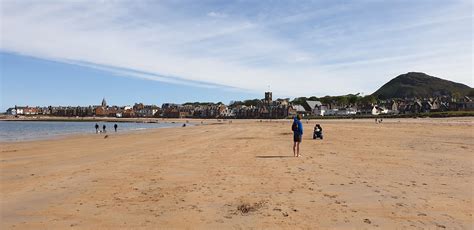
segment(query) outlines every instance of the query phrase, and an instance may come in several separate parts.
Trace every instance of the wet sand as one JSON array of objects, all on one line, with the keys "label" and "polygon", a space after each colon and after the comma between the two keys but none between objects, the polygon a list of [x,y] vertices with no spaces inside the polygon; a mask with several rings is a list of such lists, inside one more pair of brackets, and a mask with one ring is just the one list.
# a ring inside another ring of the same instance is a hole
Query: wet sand
[{"label": "wet sand", "polygon": [[448,119],[384,119],[383,124],[375,124],[374,120],[331,120],[317,121],[323,125],[325,140],[312,140],[311,131],[316,121],[304,122],[305,132],[301,148],[302,158],[292,158],[292,144],[291,121],[260,122],[255,120],[180,128],[160,129],[146,132],[123,134],[73,136],[62,139],[0,144],[1,188],[1,229],[63,229],[67,228],[90,229],[104,228],[225,229],[231,228],[286,229],[363,229],[368,228],[391,229],[471,229],[473,225],[473,178],[474,118],[452,118]]}]

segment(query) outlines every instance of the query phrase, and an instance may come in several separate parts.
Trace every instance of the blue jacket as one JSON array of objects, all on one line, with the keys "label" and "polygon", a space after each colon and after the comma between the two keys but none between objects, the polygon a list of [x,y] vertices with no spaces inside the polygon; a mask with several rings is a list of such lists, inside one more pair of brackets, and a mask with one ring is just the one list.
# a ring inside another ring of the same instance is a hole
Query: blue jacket
[{"label": "blue jacket", "polygon": [[295,116],[294,121],[294,123],[297,123],[298,130],[293,132],[296,134],[303,135],[303,126],[300,120],[298,120]]}]

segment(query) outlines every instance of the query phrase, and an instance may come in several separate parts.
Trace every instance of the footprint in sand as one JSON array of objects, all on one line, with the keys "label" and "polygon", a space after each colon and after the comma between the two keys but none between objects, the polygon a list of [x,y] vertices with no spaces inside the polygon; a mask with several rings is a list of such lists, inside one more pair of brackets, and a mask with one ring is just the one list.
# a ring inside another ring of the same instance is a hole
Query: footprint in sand
[{"label": "footprint in sand", "polygon": [[332,199],[337,198],[337,195],[323,194],[323,196],[328,197]]}]

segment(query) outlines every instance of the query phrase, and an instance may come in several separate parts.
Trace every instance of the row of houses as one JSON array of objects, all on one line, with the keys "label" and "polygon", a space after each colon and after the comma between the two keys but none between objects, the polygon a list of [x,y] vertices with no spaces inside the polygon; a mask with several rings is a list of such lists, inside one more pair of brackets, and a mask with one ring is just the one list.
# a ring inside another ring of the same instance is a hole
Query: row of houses
[{"label": "row of houses", "polygon": [[319,101],[306,101],[306,103],[303,107],[305,111],[303,112],[307,115],[320,116],[342,116],[361,115],[400,114],[412,114],[433,112],[454,111],[474,111],[474,103],[472,99],[467,96],[463,98],[455,101],[448,97],[443,97],[419,99],[415,98],[409,99],[400,99],[379,101],[377,104],[367,104],[347,106],[342,106],[335,104],[323,104]]},{"label": "row of houses", "polygon": [[226,118],[247,119],[252,118],[271,119],[286,118],[294,115],[297,113],[290,104],[288,99],[282,99],[272,100],[272,92],[265,92],[265,98],[258,101],[255,105],[233,104],[227,106],[221,103],[213,104],[215,103],[201,104],[186,104],[184,105],[167,103],[162,105],[162,117],[171,118]]},{"label": "row of houses", "polygon": [[133,106],[109,106],[103,98],[101,105],[93,105],[85,107],[81,106],[58,106],[38,107],[16,106],[7,110],[7,114],[14,115],[45,115],[69,117],[87,117],[91,116],[104,117],[153,117],[176,118],[254,118],[270,119],[283,118],[295,115],[297,110],[290,104],[288,99],[279,99],[272,101],[272,92],[265,92],[265,99],[259,100],[257,104],[248,106],[240,104],[236,104],[227,106],[221,103],[194,103],[182,104],[166,103],[162,104],[161,108],[155,105],[145,105],[139,102]]},{"label": "row of houses", "polygon": [[108,106],[106,101],[103,98],[101,105],[81,106],[57,106],[37,107],[21,106],[17,106],[7,109],[6,113],[9,115],[13,115],[17,116],[24,115],[28,116],[35,115],[60,116],[61,117],[90,117],[94,116],[103,117],[152,117],[159,115],[160,109],[157,105],[145,105],[141,103],[136,104],[133,106]]},{"label": "row of houses", "polygon": [[7,110],[7,114],[12,115],[44,115],[70,117],[89,117],[93,116],[104,117],[153,117],[176,118],[229,118],[246,119],[250,118],[265,119],[276,119],[292,117],[297,114],[317,116],[343,116],[366,115],[393,114],[411,114],[442,111],[474,111],[474,102],[468,97],[454,101],[448,97],[444,97],[421,99],[403,99],[380,101],[375,104],[359,104],[348,106],[335,103],[324,104],[319,101],[314,101],[308,100],[302,105],[296,105],[289,102],[289,99],[282,99],[272,100],[272,92],[265,92],[265,98],[251,105],[235,103],[228,106],[221,103],[206,103],[182,104],[164,103],[161,108],[155,105],[146,105],[142,103],[137,103],[132,106],[109,106],[103,98],[101,105],[81,106],[56,106],[40,107],[16,106]]},{"label": "row of houses", "polygon": [[289,99],[282,99],[272,100],[272,92],[265,92],[265,98],[257,102],[256,105],[252,105],[248,106],[240,104],[234,105],[230,105],[227,111],[228,111],[227,117],[235,118],[240,119],[257,118],[264,119],[274,119],[285,118],[293,116],[297,114],[295,107],[289,101]]}]

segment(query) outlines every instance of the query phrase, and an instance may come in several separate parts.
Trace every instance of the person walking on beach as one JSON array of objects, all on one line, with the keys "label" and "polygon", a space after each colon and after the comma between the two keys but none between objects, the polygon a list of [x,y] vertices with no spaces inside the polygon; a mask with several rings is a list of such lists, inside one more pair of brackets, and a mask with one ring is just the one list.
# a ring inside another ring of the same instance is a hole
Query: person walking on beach
[{"label": "person walking on beach", "polygon": [[102,129],[103,133],[106,133],[106,125],[104,124],[102,128],[103,130]]},{"label": "person walking on beach", "polygon": [[116,132],[117,132],[118,125],[116,124],[114,124],[115,133]]},{"label": "person walking on beach", "polygon": [[294,157],[298,157],[302,156],[299,154],[299,147],[302,140],[303,130],[303,126],[301,122],[301,115],[299,114],[296,116],[295,117],[292,125],[293,137],[294,144],[293,147]]},{"label": "person walking on beach", "polygon": [[96,133],[100,132],[99,131],[99,125],[96,123],[95,125]]}]

